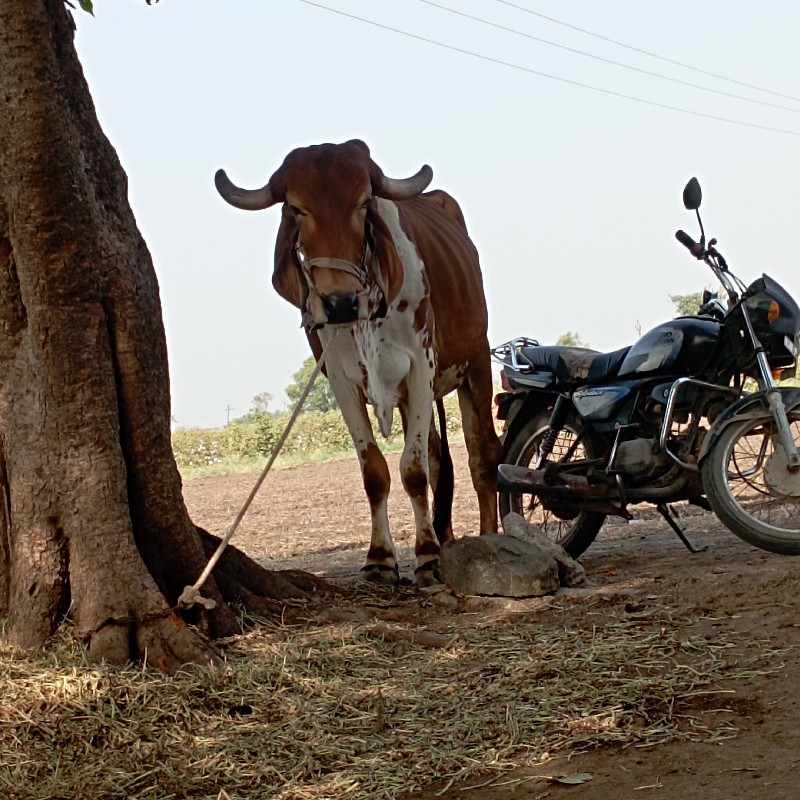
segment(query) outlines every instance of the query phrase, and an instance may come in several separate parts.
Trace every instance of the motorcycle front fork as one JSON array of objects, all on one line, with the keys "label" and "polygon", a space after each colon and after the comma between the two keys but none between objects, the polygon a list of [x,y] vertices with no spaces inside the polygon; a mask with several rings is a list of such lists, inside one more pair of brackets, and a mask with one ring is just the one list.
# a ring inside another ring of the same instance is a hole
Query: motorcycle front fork
[{"label": "motorcycle front fork", "polygon": [[800,471],[800,454],[794,440],[786,412],[781,393],[772,376],[772,372],[764,349],[756,335],[746,310],[743,305],[743,316],[747,329],[756,351],[756,360],[758,368],[760,388],[765,391],[766,398],[776,424],[776,438],[786,454],[787,468],[790,473],[796,473]]},{"label": "motorcycle front fork", "polygon": [[768,403],[777,427],[777,438],[786,455],[787,463],[787,468],[790,473],[800,473],[800,454],[795,444],[780,390],[774,386],[765,390]]}]

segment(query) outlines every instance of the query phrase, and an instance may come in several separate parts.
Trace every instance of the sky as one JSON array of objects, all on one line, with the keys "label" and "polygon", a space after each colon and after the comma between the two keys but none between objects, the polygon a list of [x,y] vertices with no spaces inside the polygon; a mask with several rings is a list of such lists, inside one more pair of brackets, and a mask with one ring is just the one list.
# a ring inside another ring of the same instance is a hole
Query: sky
[{"label": "sky", "polygon": [[273,248],[281,211],[244,212],[228,206],[213,189],[213,173],[222,166],[239,186],[259,188],[294,147],[362,138],[386,174],[402,179],[428,163],[433,169],[432,188],[446,189],[459,201],[481,260],[489,312],[489,341],[494,345],[523,334],[548,344],[571,330],[597,350],[616,350],[675,314],[668,295],[694,292],[714,283],[709,268],[693,259],[673,237],[679,227],[698,239],[695,218],[681,205],[682,188],[695,175],[703,186],[702,220],[731,267],[747,284],[766,271],[800,299],[800,260],[794,238],[800,219],[800,58],[796,57],[800,4],[789,0],[677,0],[659,4],[630,0],[435,0],[164,0],[150,7],[142,0],[94,0],[95,17],[76,11],[76,43],[101,123],[128,175],[131,207],[155,261],[169,351],[173,418],[179,427],[217,427],[248,411],[256,394],[269,392],[276,411],[286,405],[284,390],[309,353],[298,312],[271,288]]}]

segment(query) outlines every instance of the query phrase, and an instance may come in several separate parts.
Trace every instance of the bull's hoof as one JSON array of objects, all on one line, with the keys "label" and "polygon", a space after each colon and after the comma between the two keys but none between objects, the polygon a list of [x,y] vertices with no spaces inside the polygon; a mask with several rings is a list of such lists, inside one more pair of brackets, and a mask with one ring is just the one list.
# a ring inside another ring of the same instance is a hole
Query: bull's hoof
[{"label": "bull's hoof", "polygon": [[383,564],[366,564],[361,570],[361,575],[362,579],[379,585],[393,587],[397,585],[399,581],[399,572],[397,566],[391,566]]},{"label": "bull's hoof", "polygon": [[417,587],[426,589],[440,587],[444,585],[439,568],[438,560],[433,560],[419,566],[415,569],[415,576]]}]

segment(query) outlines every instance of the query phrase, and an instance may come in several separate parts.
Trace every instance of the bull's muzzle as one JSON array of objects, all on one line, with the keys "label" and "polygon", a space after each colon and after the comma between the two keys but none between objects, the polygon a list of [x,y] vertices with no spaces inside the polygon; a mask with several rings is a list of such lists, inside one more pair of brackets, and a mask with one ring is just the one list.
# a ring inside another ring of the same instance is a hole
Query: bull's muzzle
[{"label": "bull's muzzle", "polygon": [[325,295],[321,297],[324,310],[329,324],[341,324],[355,322],[359,317],[360,305],[358,292],[350,292],[350,293],[339,295]]}]

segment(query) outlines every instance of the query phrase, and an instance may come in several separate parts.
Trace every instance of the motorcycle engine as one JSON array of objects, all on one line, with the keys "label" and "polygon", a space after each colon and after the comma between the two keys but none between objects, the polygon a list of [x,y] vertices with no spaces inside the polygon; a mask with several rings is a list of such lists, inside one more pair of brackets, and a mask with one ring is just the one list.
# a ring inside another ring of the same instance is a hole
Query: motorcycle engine
[{"label": "motorcycle engine", "polygon": [[658,450],[656,439],[639,438],[619,443],[613,466],[634,482],[647,481],[663,473],[669,466],[669,458]]}]

